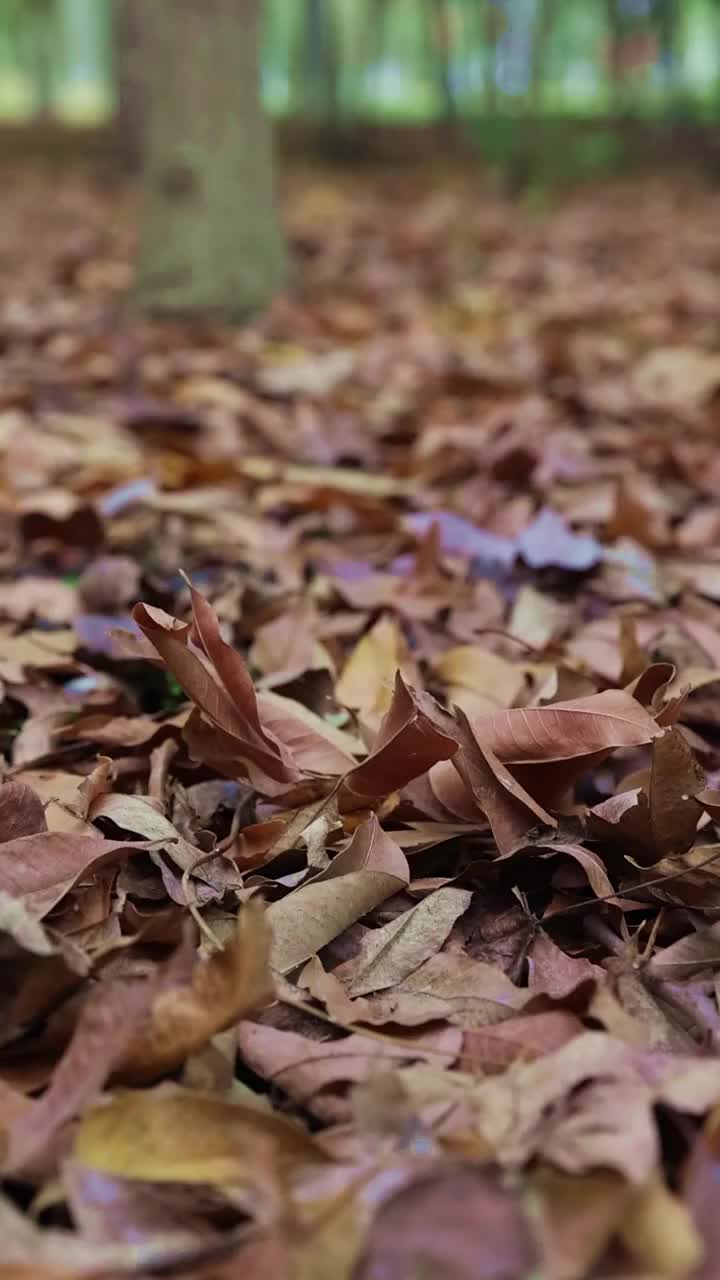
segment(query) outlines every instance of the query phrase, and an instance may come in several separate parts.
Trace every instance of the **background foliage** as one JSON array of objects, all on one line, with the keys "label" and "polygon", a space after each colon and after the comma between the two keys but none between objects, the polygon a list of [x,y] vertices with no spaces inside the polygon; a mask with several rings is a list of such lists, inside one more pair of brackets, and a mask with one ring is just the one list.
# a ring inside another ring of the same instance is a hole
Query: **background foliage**
[{"label": "background foliage", "polygon": [[[314,119],[427,122],[451,117],[469,121],[487,115],[547,114],[598,115],[615,114],[713,116],[720,98],[720,3],[716,0],[266,0],[263,79],[266,103],[273,114]],[[108,119],[113,108],[112,0],[0,0],[0,118],[23,120],[44,114],[79,123]]]}]

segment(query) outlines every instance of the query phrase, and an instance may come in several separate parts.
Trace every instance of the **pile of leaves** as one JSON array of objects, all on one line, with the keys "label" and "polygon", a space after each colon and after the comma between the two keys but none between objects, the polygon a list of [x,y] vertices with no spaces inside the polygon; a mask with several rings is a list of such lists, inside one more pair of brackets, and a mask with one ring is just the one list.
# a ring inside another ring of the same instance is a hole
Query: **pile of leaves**
[{"label": "pile of leaves", "polygon": [[181,1274],[207,1279],[380,1280],[431,1275],[456,1280],[713,1280],[720,1268],[720,837],[720,283],[717,241],[720,195],[685,182],[630,184],[579,194],[544,216],[508,204],[477,180],[291,177],[285,202],[296,267],[295,291],[245,330],[143,320],[124,308],[132,254],[133,194],[23,172],[3,204],[0,312],[0,748],[0,941],[3,979],[0,1046],[1,1278]]}]

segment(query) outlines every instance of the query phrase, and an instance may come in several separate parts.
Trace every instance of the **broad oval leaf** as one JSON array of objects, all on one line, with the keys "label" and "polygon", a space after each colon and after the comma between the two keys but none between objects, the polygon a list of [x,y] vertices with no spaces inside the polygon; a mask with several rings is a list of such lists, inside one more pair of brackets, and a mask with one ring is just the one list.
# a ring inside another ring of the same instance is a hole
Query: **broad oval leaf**
[{"label": "broad oval leaf", "polygon": [[599,751],[642,745],[657,737],[662,731],[653,719],[631,695],[623,690],[607,690],[597,694],[547,706],[513,709],[475,718],[472,723],[473,733],[479,742],[489,747],[501,761],[514,764],[559,761],[593,754]]}]

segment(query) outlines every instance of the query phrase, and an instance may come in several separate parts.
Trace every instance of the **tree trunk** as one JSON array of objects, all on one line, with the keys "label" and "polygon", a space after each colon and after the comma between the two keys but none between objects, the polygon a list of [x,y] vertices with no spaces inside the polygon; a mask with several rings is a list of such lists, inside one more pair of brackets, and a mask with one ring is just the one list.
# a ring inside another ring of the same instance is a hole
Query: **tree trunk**
[{"label": "tree trunk", "polygon": [[607,59],[611,85],[611,104],[614,111],[623,112],[626,105],[626,97],[622,64],[622,41],[624,29],[621,13],[616,0],[605,0],[605,8],[608,48]]},{"label": "tree trunk", "polygon": [[542,110],[543,89],[545,84],[547,69],[546,62],[548,45],[556,16],[555,7],[553,0],[541,0],[535,26],[532,53],[531,76],[529,91],[529,105],[532,112],[536,115],[540,114]]},{"label": "tree trunk", "polygon": [[297,96],[300,112],[311,120],[329,125],[337,124],[339,66],[338,45],[334,11],[326,0],[306,0],[298,32],[300,46],[296,58],[300,92]]},{"label": "tree trunk", "polygon": [[493,0],[485,0],[482,10],[478,9],[478,16],[482,17],[483,27],[483,39],[482,44],[485,56],[485,74],[484,87],[485,109],[488,114],[493,116],[497,114],[498,108],[497,73],[498,12]]},{"label": "tree trunk", "polygon": [[271,137],[260,103],[258,54],[259,0],[172,0],[172,4],[143,0],[141,7],[142,64],[146,127],[143,150],[145,199],[137,290],[140,301],[152,311],[177,314],[202,312],[239,320],[268,302],[283,279],[284,255],[273,203]]},{"label": "tree trunk", "polygon": [[661,63],[666,89],[672,93],[676,93],[680,87],[680,54],[679,45],[681,14],[677,0],[658,0],[655,11],[656,22],[659,31]]},{"label": "tree trunk", "polygon": [[451,16],[447,0],[432,0],[429,16],[431,55],[440,98],[443,122],[449,125],[454,125],[458,113],[453,75],[452,57],[453,53],[452,26]]},{"label": "tree trunk", "polygon": [[35,87],[38,115],[43,119],[49,119],[53,114],[55,79],[55,67],[58,50],[57,12],[54,0],[31,0],[20,13],[20,22],[28,25],[26,33],[29,38],[31,72]]},{"label": "tree trunk", "polygon": [[115,73],[116,105],[115,118],[115,153],[123,168],[133,171],[138,169],[141,163],[144,122],[143,80],[141,58],[143,7],[146,0],[113,0],[113,54]]}]

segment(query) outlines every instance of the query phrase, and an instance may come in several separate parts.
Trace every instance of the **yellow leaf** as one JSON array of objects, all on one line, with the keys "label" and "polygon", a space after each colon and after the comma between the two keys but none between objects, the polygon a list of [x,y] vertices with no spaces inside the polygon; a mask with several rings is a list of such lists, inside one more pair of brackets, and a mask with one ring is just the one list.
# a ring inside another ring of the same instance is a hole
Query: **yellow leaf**
[{"label": "yellow leaf", "polygon": [[324,1163],[328,1158],[305,1131],[280,1115],[194,1091],[161,1089],[120,1093],[86,1113],[76,1137],[74,1156],[82,1165],[118,1177],[141,1181],[202,1184],[265,1183],[269,1172],[282,1178],[298,1165]]},{"label": "yellow leaf", "polygon": [[461,645],[448,649],[434,664],[435,673],[447,688],[448,702],[462,707],[469,716],[492,711],[499,707],[511,707],[524,686],[524,669],[521,665],[512,663],[478,645]]},{"label": "yellow leaf", "polygon": [[693,1274],[704,1258],[704,1246],[699,1231],[694,1222],[688,1207],[657,1178],[644,1187],[632,1201],[620,1228],[620,1235],[627,1248],[641,1264],[667,1280],[683,1280]]},{"label": "yellow leaf", "polygon": [[392,699],[396,672],[402,668],[412,684],[412,672],[406,670],[409,656],[406,641],[396,621],[388,615],[383,615],[360,640],[352,652],[337,682],[335,691],[338,702],[366,716],[381,716],[389,709]]}]

